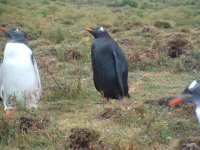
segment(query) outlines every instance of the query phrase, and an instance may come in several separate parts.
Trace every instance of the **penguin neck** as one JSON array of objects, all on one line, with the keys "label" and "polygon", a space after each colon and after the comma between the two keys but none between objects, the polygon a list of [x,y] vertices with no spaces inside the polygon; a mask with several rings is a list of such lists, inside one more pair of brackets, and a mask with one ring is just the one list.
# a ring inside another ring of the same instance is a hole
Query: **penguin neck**
[{"label": "penguin neck", "polygon": [[25,38],[20,38],[16,40],[17,39],[12,39],[12,38],[8,40],[8,43],[20,43],[24,44],[28,46],[28,44]]},{"label": "penguin neck", "polygon": [[199,123],[200,125],[200,105],[197,105],[196,108],[196,115]]},{"label": "penguin neck", "polygon": [[20,42],[8,42],[6,45],[6,47],[14,47],[12,48],[17,49],[19,47],[29,47],[25,44]]},{"label": "penguin neck", "polygon": [[23,43],[7,43],[4,51],[4,56],[20,56],[18,55],[22,56],[25,55],[29,54],[28,55],[32,53],[31,49],[25,44]]}]

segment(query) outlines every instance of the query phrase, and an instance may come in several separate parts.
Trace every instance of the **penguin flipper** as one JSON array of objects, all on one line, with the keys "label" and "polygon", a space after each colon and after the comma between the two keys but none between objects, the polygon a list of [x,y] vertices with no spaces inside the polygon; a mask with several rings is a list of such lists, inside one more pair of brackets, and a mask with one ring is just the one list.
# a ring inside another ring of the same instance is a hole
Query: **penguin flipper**
[{"label": "penguin flipper", "polygon": [[113,52],[114,57],[115,61],[115,66],[116,64],[115,68],[116,66],[117,76],[122,92],[123,92],[123,96],[124,95],[124,91],[123,76],[123,71],[122,71],[124,66],[122,60],[119,58],[122,56],[119,56],[120,54],[119,55],[117,51],[119,47],[115,45],[115,50],[112,50]]},{"label": "penguin flipper", "polygon": [[42,94],[42,90],[40,77],[37,65],[35,58],[34,57],[32,53],[31,58],[34,68],[36,74],[38,85],[38,87],[40,98]]},{"label": "penguin flipper", "polygon": [[2,64],[0,64],[0,101],[2,101],[3,97],[3,79],[2,68]]}]

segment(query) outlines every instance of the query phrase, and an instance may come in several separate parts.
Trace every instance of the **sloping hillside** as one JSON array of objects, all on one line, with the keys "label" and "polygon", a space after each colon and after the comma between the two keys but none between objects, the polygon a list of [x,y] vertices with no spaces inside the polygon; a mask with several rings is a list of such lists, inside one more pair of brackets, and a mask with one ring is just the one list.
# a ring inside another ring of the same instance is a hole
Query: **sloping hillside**
[{"label": "sloping hillside", "polygon": [[[181,148],[193,145],[200,147],[199,128],[194,111],[194,105],[190,104],[172,109],[167,106],[169,100],[181,92],[190,81],[200,78],[200,2],[196,0],[113,0],[35,0],[0,0],[0,26],[16,27],[24,31],[38,63],[43,87],[43,96],[37,112],[27,110],[19,106],[14,115],[8,117],[4,115],[2,102],[0,106],[1,115],[0,120],[0,149],[68,149],[72,148],[77,149],[94,149],[133,150],[156,149],[160,150]],[[98,103],[101,99],[101,95],[96,90],[93,84],[90,54],[90,49],[93,37],[84,30],[85,27],[98,26],[104,26],[123,49],[127,57],[129,68],[129,89],[132,99],[120,101],[110,100],[105,109]],[[7,40],[2,32],[0,34],[0,45],[1,51],[0,59],[3,59],[3,50]]]}]

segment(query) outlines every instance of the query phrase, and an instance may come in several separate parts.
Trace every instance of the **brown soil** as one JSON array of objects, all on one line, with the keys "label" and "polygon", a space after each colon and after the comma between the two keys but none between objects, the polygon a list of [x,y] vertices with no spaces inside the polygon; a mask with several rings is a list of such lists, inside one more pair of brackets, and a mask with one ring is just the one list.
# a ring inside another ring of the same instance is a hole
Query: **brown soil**
[{"label": "brown soil", "polygon": [[121,108],[105,108],[104,110],[96,115],[96,119],[102,120],[107,119],[116,119],[121,117],[122,116],[122,112]]},{"label": "brown soil", "polygon": [[86,128],[82,128],[76,127],[78,128],[72,128],[70,132],[69,138],[70,142],[70,148],[73,150],[95,150],[96,148],[95,144],[99,143],[98,142],[99,136],[100,138],[100,133],[94,130]]},{"label": "brown soil", "polygon": [[164,106],[168,106],[169,102],[175,97],[162,97],[164,98],[160,98],[156,100],[144,100],[145,105],[146,104],[148,104],[152,105],[153,103],[153,105],[157,104],[161,106],[164,105]]},{"label": "brown soil", "polygon": [[188,138],[190,139],[176,140],[174,141],[176,142],[171,142],[171,145],[169,146],[170,150],[200,150],[200,138]]},{"label": "brown soil", "polygon": [[24,132],[26,133],[30,130],[39,130],[44,129],[48,126],[48,122],[50,122],[46,119],[42,120],[43,119],[36,119],[25,117],[20,117],[20,129],[24,134]]},{"label": "brown soil", "polygon": [[187,54],[190,50],[191,48],[192,50],[192,45],[190,41],[186,38],[186,34],[176,33],[172,34],[170,34],[166,36],[166,47],[168,54],[171,58],[175,58],[178,57],[183,54]]}]

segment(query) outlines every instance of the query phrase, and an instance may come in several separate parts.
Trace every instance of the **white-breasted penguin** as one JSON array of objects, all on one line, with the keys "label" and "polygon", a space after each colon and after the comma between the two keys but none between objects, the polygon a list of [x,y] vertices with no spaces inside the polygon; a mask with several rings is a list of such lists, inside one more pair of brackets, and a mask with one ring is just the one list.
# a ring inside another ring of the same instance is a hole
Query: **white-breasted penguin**
[{"label": "white-breasted penguin", "polygon": [[2,62],[0,70],[0,96],[3,98],[4,108],[6,115],[10,115],[14,109],[13,105],[15,101],[17,101],[23,104],[28,108],[37,108],[37,103],[41,96],[41,84],[40,77],[37,65],[34,57],[31,50],[28,45],[25,37],[23,33],[23,32],[16,28],[0,28],[0,31],[2,31],[7,35],[8,39],[8,41],[5,47],[4,52],[3,62]]},{"label": "white-breasted penguin", "polygon": [[169,106],[173,106],[179,103],[183,103],[192,102],[196,104],[196,115],[199,123],[200,125],[200,80],[195,80],[191,82],[180,95],[179,95],[169,103]]}]

